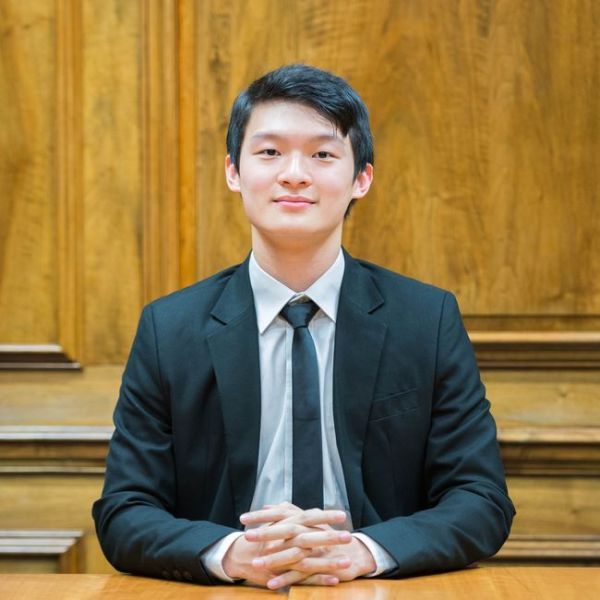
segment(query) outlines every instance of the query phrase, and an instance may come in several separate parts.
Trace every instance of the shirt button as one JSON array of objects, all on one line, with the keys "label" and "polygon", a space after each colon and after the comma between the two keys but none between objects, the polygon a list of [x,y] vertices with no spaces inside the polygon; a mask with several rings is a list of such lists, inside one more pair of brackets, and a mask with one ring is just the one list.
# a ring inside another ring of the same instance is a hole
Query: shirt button
[{"label": "shirt button", "polygon": [[187,581],[191,581],[194,579],[189,571],[184,571],[183,576]]},{"label": "shirt button", "polygon": [[180,572],[176,569],[173,572],[173,577],[178,580],[181,580],[182,578],[182,576]]},{"label": "shirt button", "polygon": [[166,579],[170,579],[171,577],[170,573],[166,570],[162,570],[161,575]]}]

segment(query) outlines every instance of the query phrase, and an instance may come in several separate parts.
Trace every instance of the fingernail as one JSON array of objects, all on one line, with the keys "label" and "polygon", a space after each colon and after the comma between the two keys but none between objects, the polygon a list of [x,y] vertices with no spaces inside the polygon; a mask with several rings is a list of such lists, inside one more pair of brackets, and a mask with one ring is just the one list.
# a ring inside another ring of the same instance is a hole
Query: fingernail
[{"label": "fingernail", "polygon": [[330,576],[325,579],[325,583],[328,585],[335,585],[339,583],[339,581],[336,577]]},{"label": "fingernail", "polygon": [[280,580],[276,578],[272,579],[267,582],[267,586],[271,589],[273,589],[277,588],[280,584]]},{"label": "fingernail", "polygon": [[245,522],[248,518],[248,513],[245,513],[240,516],[240,520],[241,522]]},{"label": "fingernail", "polygon": [[343,542],[347,542],[351,541],[352,537],[353,536],[349,533],[351,532],[341,532],[338,537],[339,541]]},{"label": "fingernail", "polygon": [[245,538],[252,541],[258,539],[258,535],[257,531],[253,529],[250,529],[245,532]]}]

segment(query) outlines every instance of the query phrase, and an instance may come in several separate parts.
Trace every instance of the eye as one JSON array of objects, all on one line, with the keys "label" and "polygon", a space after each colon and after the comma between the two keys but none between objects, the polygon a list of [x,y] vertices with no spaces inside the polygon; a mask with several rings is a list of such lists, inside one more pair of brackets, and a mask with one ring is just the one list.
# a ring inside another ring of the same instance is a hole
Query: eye
[{"label": "eye", "polygon": [[277,149],[272,148],[267,148],[259,151],[259,155],[260,154],[271,157],[276,156],[280,153],[276,150]]},{"label": "eye", "polygon": [[319,151],[314,154],[316,158],[325,160],[331,158],[333,158],[333,156],[330,152],[326,151]]}]

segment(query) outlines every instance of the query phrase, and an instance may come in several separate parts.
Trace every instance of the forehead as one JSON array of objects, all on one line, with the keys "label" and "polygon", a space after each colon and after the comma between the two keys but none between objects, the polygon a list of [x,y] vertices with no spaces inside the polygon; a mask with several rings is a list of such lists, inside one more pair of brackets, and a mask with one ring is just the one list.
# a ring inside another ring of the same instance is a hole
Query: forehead
[{"label": "forehead", "polygon": [[328,138],[334,141],[347,142],[347,136],[343,136],[335,124],[311,107],[300,103],[279,100],[260,103],[254,107],[250,116],[245,133],[245,140],[251,141],[256,139],[268,137],[284,137],[291,136],[307,138]]}]

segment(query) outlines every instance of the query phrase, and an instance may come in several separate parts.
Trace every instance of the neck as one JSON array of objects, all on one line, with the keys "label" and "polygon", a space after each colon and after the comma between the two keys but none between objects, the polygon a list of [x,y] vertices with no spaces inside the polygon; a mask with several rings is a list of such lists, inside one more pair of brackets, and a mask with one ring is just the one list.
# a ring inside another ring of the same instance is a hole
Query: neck
[{"label": "neck", "polygon": [[287,240],[282,244],[277,241],[264,239],[253,232],[252,243],[254,256],[260,267],[270,275],[291,289],[297,292],[304,291],[325,273],[333,264],[338,256],[341,244],[341,239],[330,239],[324,244],[307,245],[300,242],[295,244]]}]

